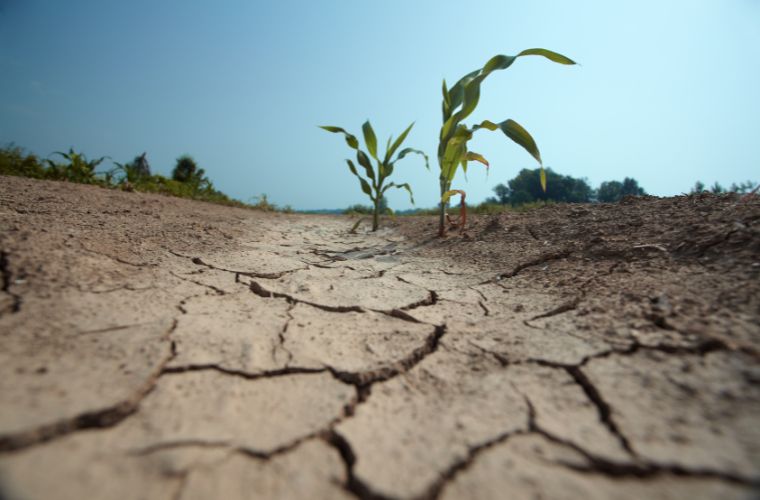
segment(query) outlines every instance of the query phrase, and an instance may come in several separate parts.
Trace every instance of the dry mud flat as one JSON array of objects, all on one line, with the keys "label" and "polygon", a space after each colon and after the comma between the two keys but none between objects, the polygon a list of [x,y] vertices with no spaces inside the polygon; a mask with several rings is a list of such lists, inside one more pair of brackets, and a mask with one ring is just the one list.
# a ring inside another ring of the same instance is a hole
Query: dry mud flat
[{"label": "dry mud flat", "polygon": [[624,498],[758,498],[760,488],[760,201],[710,196],[626,200],[616,205],[547,207],[533,212],[480,218],[466,235],[434,240],[433,218],[398,219],[376,234],[348,234],[353,222],[346,218],[268,214],[162,197],[0,176],[0,499],[418,498]]}]

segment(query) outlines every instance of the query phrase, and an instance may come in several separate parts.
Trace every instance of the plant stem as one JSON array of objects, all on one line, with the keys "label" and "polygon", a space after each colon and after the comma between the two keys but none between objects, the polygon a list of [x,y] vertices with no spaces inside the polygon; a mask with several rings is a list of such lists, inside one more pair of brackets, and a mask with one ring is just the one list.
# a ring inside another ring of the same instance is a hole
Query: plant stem
[{"label": "plant stem", "polygon": [[[440,202],[439,221],[439,237],[445,237],[445,214],[446,204],[442,201]],[[441,179],[441,199],[446,191],[447,192],[450,185],[443,179]]]},{"label": "plant stem", "polygon": [[373,232],[377,231],[379,224],[379,219],[380,201],[379,197],[375,202],[374,206],[373,217],[373,221],[372,230]]}]

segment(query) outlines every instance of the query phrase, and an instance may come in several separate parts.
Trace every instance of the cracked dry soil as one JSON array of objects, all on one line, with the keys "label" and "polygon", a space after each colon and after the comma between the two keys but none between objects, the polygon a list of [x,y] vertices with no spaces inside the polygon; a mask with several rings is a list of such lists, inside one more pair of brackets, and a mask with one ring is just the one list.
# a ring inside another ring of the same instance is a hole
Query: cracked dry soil
[{"label": "cracked dry soil", "polygon": [[760,201],[727,196],[628,199],[616,205],[571,205],[478,218],[465,236],[435,239],[434,217],[399,218],[377,233],[348,234],[353,221],[346,218],[261,213],[151,195],[110,191],[93,187],[1,177],[0,196],[0,499],[418,498],[576,498],[593,499],[758,498],[760,486]]}]

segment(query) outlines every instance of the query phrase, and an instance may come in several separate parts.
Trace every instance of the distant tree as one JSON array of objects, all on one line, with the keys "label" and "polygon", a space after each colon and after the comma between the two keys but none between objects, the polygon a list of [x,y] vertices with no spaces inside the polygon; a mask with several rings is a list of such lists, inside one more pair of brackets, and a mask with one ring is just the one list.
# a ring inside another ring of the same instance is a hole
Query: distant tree
[{"label": "distant tree", "polygon": [[641,196],[646,195],[645,190],[639,186],[638,181],[632,178],[626,177],[623,181],[622,185],[621,196],[627,196],[631,195],[634,196]]},{"label": "distant tree", "polygon": [[645,195],[646,194],[645,190],[638,185],[638,181],[632,178],[626,177],[622,182],[618,181],[608,181],[602,182],[596,193],[596,197],[599,202],[611,203],[619,201],[623,197],[628,195],[637,196]]},{"label": "distant tree", "polygon": [[720,194],[725,192],[725,190],[720,183],[716,181],[710,189],[710,191],[714,194]]},{"label": "distant tree", "polygon": [[203,169],[199,168],[195,160],[190,155],[183,155],[176,159],[176,164],[172,173],[172,179],[184,183],[199,182],[204,176],[205,172]]},{"label": "distant tree", "polygon": [[194,195],[201,191],[215,191],[210,179],[206,178],[204,169],[200,168],[192,157],[188,155],[183,155],[176,159],[176,164],[172,174],[172,179],[187,185],[191,190]]},{"label": "distant tree", "polygon": [[579,179],[559,174],[548,168],[546,172],[547,180],[547,191],[543,192],[540,183],[540,169],[522,169],[515,178],[508,181],[507,185],[499,184],[493,188],[496,198],[488,199],[501,204],[509,204],[514,206],[541,200],[550,200],[562,202],[589,202],[593,191],[585,179]]},{"label": "distant tree", "polygon": [[606,181],[602,182],[596,193],[596,197],[599,202],[609,203],[618,201],[623,196],[621,195],[623,186],[621,182],[617,181]]},{"label": "distant tree", "polygon": [[497,203],[505,205],[510,203],[510,188],[502,184],[499,184],[493,188],[494,193],[496,194],[496,198],[489,198],[489,202]]}]

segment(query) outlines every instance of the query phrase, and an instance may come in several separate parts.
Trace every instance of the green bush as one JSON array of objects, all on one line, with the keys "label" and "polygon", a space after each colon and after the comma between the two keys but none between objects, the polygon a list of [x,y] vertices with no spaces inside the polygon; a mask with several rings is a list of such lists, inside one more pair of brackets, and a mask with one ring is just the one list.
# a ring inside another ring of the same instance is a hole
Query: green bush
[{"label": "green bush", "polygon": [[19,176],[41,179],[46,178],[47,173],[44,166],[37,157],[33,154],[25,152],[22,148],[9,143],[8,145],[0,149],[0,175]]}]

